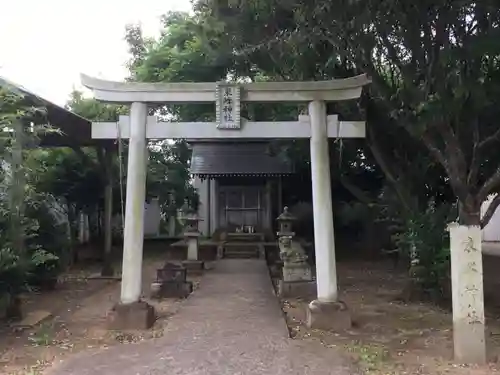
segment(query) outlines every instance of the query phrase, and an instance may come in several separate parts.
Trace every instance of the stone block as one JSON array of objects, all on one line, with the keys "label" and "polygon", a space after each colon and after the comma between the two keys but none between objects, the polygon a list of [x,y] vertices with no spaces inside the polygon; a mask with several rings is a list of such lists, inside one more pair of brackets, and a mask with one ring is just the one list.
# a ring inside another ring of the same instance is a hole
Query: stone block
[{"label": "stone block", "polygon": [[36,311],[29,312],[21,321],[17,321],[12,324],[12,327],[17,330],[31,328],[35,326],[52,317],[52,313],[48,311],[42,310],[34,310]]},{"label": "stone block", "polygon": [[308,297],[316,295],[317,288],[315,281],[298,281],[290,282],[279,280],[278,289],[279,296],[283,298],[304,297]]},{"label": "stone block", "polygon": [[185,267],[188,272],[202,272],[204,269],[204,262],[200,260],[185,260],[183,261],[182,262],[182,266]]},{"label": "stone block", "polygon": [[108,314],[108,328],[114,330],[119,330],[148,329],[152,327],[156,319],[154,307],[143,301],[139,301],[129,304],[122,304],[120,303],[114,306]]},{"label": "stone block", "polygon": [[306,264],[301,264],[296,267],[285,265],[282,270],[283,275],[283,279],[287,282],[310,281],[312,280],[312,275],[310,267]]},{"label": "stone block", "polygon": [[185,281],[183,282],[165,282],[159,285],[151,288],[152,291],[151,296],[153,298],[187,298],[191,294],[193,290],[193,286],[192,282]]},{"label": "stone block", "polygon": [[173,263],[167,262],[163,268],[157,270],[157,282],[172,282],[174,281],[181,282],[186,280],[186,268],[179,265]]},{"label": "stone block", "polygon": [[352,326],[351,316],[346,304],[340,301],[334,302],[322,302],[315,300],[306,307],[306,323],[309,328],[337,331],[348,329]]}]

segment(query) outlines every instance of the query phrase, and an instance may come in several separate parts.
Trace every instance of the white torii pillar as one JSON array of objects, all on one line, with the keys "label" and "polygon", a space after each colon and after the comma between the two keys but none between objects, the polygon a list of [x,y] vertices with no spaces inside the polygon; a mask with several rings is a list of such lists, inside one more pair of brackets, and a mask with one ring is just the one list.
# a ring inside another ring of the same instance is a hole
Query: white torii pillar
[{"label": "white torii pillar", "polygon": [[154,307],[141,300],[142,288],[142,274],[144,231],[144,207],[146,195],[147,155],[146,135],[148,108],[146,103],[140,102],[132,102],[130,109],[130,132],[128,154],[127,179],[124,236],[120,303],[114,307],[114,314],[111,314],[111,327],[116,329],[139,328],[147,329],[153,325],[155,320]]},{"label": "white torii pillar", "polygon": [[[94,91],[96,99],[111,102],[131,103],[131,117],[122,116],[118,123],[119,133],[116,123],[92,123],[92,137],[96,139],[115,139],[119,136],[130,139],[127,185],[127,206],[126,210],[121,307],[140,306],[143,229],[143,216],[145,192],[145,142],[146,138],[159,139],[249,139],[310,138],[316,260],[317,266],[317,299],[308,306],[308,325],[319,328],[345,328],[350,326],[351,320],[345,305],[338,301],[329,159],[328,138],[357,138],[365,136],[364,122],[339,122],[337,116],[327,116],[325,102],[346,100],[359,98],[363,86],[370,82],[365,75],[345,79],[317,82],[267,82],[239,84],[235,83],[179,83],[163,84],[110,82],[82,76],[83,84]],[[163,123],[152,116],[147,118],[147,103],[170,103],[211,102],[216,101],[217,121],[192,123],[173,122]],[[240,118],[240,101],[261,102],[309,102],[309,116],[300,116],[298,121],[278,122],[250,122]],[[131,309],[123,308],[120,315],[130,319]]]},{"label": "white torii pillar", "polygon": [[309,104],[309,113],[311,121],[311,136],[310,141],[312,193],[314,212],[314,230],[317,280],[317,297],[318,301],[328,303],[337,301],[338,296],[335,255],[335,251],[331,188],[330,167],[328,144],[326,109],[325,103],[321,101],[314,101]]},{"label": "white torii pillar", "polygon": [[[308,304],[307,315],[307,326],[314,328],[341,330],[351,327],[351,317],[345,303],[338,300],[338,292],[336,268],[333,214],[331,186],[330,165],[328,141],[328,127],[326,105],[324,101],[313,101],[308,104],[311,129],[310,147],[311,157],[311,171],[314,225],[314,238],[316,265],[317,299]],[[339,122],[335,115],[335,122]]]},{"label": "white torii pillar", "polygon": [[140,103],[136,102],[131,104],[130,115],[130,134],[128,154],[127,181],[123,255],[121,297],[121,304],[129,304],[138,302],[140,298],[142,290],[142,267],[144,232],[144,211],[146,176],[146,135],[147,107],[146,103]]}]

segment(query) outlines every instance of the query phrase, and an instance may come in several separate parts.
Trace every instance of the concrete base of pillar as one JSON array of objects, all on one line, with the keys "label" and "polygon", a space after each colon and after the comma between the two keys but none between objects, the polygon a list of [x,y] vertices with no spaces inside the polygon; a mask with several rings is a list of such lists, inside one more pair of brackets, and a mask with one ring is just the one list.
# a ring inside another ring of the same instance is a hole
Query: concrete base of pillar
[{"label": "concrete base of pillar", "polygon": [[192,273],[201,272],[204,270],[204,262],[200,260],[186,260],[182,261],[182,266],[186,268],[187,271]]},{"label": "concrete base of pillar", "polygon": [[290,282],[279,280],[278,289],[279,296],[283,298],[300,297],[307,297],[314,296],[317,290],[316,281],[296,281]]},{"label": "concrete base of pillar", "polygon": [[140,301],[129,304],[122,304],[120,303],[114,306],[108,315],[108,325],[109,329],[116,330],[148,329],[152,327],[156,319],[154,307],[144,301]]},{"label": "concrete base of pillar", "polygon": [[351,328],[352,324],[351,316],[346,304],[340,301],[336,302],[327,303],[314,300],[307,307],[306,316],[307,314],[306,323],[309,328],[327,330],[340,331]]}]

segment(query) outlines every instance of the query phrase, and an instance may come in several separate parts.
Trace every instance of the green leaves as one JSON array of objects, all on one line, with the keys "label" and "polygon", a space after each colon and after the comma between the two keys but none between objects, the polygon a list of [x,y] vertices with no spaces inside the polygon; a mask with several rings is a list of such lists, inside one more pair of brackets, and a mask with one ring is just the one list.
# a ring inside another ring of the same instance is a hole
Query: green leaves
[{"label": "green leaves", "polygon": [[82,92],[77,91],[73,91],[67,104],[66,107],[73,112],[91,121],[110,121],[108,122],[118,121],[119,115],[124,115],[128,113],[128,108],[124,106],[102,103],[92,98],[87,98],[83,96]]},{"label": "green leaves", "polygon": [[169,215],[175,215],[177,209],[181,207],[186,197],[192,202],[196,202],[196,192],[190,183],[190,178],[188,169],[191,153],[185,141],[178,140],[172,143],[166,141],[150,143],[149,148],[149,160],[147,180],[147,193],[149,197],[157,197],[163,213]]},{"label": "green leaves", "polygon": [[[36,271],[43,275],[46,264],[51,263],[50,268],[56,269],[58,257],[42,247],[44,243],[40,237],[42,225],[50,225],[51,221],[40,222],[34,213],[49,209],[45,204],[46,196],[42,197],[34,192],[31,182],[36,181],[35,175],[39,171],[38,166],[30,156],[37,151],[30,151],[27,147],[33,147],[39,136],[53,130],[47,122],[45,108],[37,106],[36,99],[21,95],[8,86],[0,88],[0,298],[7,294],[14,297],[23,290],[30,279],[32,273]],[[57,243],[55,233],[49,230],[51,238],[47,242]]]}]

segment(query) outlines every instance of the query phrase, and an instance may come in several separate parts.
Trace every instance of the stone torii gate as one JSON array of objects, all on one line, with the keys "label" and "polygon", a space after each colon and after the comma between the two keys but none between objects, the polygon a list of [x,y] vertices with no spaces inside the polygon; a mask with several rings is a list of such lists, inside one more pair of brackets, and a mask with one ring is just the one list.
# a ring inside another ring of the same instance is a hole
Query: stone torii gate
[{"label": "stone torii gate", "polygon": [[[328,142],[328,138],[365,138],[365,122],[340,122],[337,115],[327,115],[326,102],[356,99],[360,97],[363,86],[370,82],[366,75],[330,81],[239,83],[129,83],[105,81],[82,75],[82,84],[92,90],[97,100],[131,105],[130,116],[121,116],[118,123],[92,123],[92,139],[116,139],[120,137],[129,141],[121,300],[115,309],[115,320],[120,327],[129,325],[147,327],[152,324],[154,315],[152,308],[140,299],[142,289],[141,280],[143,249],[143,225],[147,160],[147,139],[250,139],[309,138],[311,147],[311,166],[314,220],[314,234],[317,277],[317,299],[309,305],[308,320],[309,326],[325,328],[331,324],[338,328],[338,321],[351,322],[346,318],[347,309],[338,299]],[[251,122],[240,117],[241,102],[285,102],[308,103],[308,115],[300,115],[297,121],[277,122]],[[148,116],[148,104],[197,103],[202,102],[216,102],[216,122],[162,122],[153,116]]]}]

